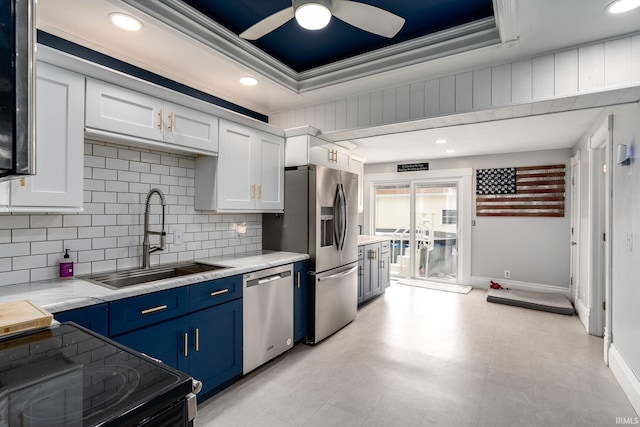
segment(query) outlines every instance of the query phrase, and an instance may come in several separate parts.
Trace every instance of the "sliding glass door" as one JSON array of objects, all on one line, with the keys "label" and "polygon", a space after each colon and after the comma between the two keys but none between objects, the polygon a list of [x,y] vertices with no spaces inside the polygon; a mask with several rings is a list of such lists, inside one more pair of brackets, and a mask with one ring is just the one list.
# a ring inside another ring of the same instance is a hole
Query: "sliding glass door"
[{"label": "sliding glass door", "polygon": [[456,182],[419,182],[414,184],[415,204],[415,264],[416,268],[414,277],[456,282],[457,276],[457,260],[458,194]]},{"label": "sliding glass door", "polygon": [[456,181],[450,182],[420,181],[377,184],[373,185],[374,195],[374,227],[376,235],[388,236],[391,240],[391,276],[417,278],[453,282],[457,282],[458,260],[458,185]]}]

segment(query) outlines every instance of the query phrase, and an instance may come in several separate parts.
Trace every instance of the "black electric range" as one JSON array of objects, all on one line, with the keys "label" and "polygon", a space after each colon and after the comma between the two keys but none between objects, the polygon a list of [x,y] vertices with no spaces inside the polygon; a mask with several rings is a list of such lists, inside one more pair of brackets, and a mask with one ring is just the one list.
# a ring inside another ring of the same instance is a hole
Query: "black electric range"
[{"label": "black electric range", "polygon": [[166,366],[73,323],[69,322],[49,328],[26,333],[0,340],[0,426],[125,426],[134,425],[157,426],[176,426],[189,425],[189,404],[194,405],[193,384],[190,376]]}]

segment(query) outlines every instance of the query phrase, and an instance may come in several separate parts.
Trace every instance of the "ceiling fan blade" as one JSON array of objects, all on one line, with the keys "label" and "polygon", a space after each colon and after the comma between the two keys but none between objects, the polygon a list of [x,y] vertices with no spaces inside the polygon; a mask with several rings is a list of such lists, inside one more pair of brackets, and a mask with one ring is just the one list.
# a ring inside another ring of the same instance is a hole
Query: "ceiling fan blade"
[{"label": "ceiling fan blade", "polygon": [[273,14],[255,24],[240,34],[239,36],[244,39],[251,40],[256,40],[276,29],[283,25],[294,17],[294,7],[289,7]]},{"label": "ceiling fan blade", "polygon": [[374,6],[349,0],[334,1],[332,12],[334,16],[347,23],[368,32],[389,38],[394,37],[400,30],[404,24],[405,19],[392,13]]}]

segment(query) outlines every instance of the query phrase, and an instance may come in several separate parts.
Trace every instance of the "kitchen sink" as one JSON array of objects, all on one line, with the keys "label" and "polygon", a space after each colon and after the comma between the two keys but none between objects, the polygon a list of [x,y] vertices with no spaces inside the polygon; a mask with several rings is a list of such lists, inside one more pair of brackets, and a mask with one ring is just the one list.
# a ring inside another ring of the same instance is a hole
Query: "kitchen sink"
[{"label": "kitchen sink", "polygon": [[163,265],[147,269],[137,269],[108,273],[101,273],[81,278],[94,283],[112,288],[119,288],[161,280],[214,271],[231,267],[229,267],[195,262],[186,263],[167,265]]}]

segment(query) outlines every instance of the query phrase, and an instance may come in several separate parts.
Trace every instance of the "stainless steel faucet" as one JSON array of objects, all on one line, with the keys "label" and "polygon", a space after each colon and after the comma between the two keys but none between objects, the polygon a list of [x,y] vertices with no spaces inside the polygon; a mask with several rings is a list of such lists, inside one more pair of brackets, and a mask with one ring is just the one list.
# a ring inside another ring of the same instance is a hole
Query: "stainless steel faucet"
[{"label": "stainless steel faucet", "polygon": [[[144,223],[144,236],[143,243],[142,266],[143,269],[150,268],[150,254],[157,251],[166,249],[165,215],[165,208],[166,204],[165,197],[161,190],[154,188],[149,191],[146,197]],[[162,207],[162,222],[161,231],[153,231],[149,230],[149,218],[150,198],[154,193],[158,195],[160,199]],[[160,245],[151,247],[149,238],[149,234],[160,235]]]}]

